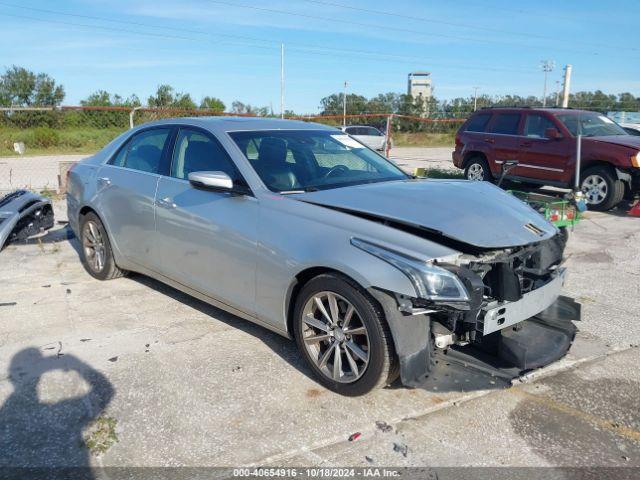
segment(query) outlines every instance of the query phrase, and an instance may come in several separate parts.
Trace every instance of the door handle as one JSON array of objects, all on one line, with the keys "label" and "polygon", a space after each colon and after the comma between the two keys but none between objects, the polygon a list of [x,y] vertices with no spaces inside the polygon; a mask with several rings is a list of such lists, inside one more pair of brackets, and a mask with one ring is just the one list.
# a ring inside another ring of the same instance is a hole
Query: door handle
[{"label": "door handle", "polygon": [[111,185],[111,181],[110,178],[106,177],[100,177],[97,179],[99,184],[103,186],[107,186]]},{"label": "door handle", "polygon": [[488,143],[495,143],[495,140],[492,138],[485,138],[484,141]]},{"label": "door handle", "polygon": [[157,206],[169,209],[173,209],[177,207],[177,206],[172,200],[170,197],[165,197],[165,198],[157,200],[156,203]]},{"label": "door handle", "polygon": [[532,146],[532,142],[529,141],[525,141],[520,144],[521,147],[530,147]]}]

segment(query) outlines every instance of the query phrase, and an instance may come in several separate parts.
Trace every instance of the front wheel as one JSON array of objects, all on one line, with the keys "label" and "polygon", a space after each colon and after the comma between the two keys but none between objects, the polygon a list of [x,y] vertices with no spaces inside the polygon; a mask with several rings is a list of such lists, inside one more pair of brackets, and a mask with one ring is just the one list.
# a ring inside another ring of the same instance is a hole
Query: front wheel
[{"label": "front wheel", "polygon": [[581,188],[585,196],[589,209],[601,211],[606,211],[612,208],[622,201],[625,191],[623,182],[608,168],[601,166],[596,166],[584,172],[582,176]]},{"label": "front wheel", "polygon": [[384,386],[394,380],[394,365],[395,359],[392,338],[381,308],[367,292],[349,278],[335,274],[323,274],[309,281],[302,289],[297,299],[294,314],[294,335],[299,349],[320,382],[327,388],[343,395],[356,396],[365,394],[376,388]]}]

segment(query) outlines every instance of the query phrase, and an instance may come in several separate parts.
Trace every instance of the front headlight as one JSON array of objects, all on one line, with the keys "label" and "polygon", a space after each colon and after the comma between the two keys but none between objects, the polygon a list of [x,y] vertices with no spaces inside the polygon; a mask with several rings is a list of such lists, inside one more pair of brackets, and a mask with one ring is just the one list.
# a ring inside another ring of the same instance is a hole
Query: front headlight
[{"label": "front headlight", "polygon": [[357,238],[352,238],[351,243],[356,247],[394,266],[404,273],[411,281],[419,298],[431,300],[446,301],[470,301],[469,294],[460,279],[453,273],[445,269],[368,242]]},{"label": "front headlight", "polygon": [[631,162],[634,167],[639,168],[640,168],[640,152],[637,152],[636,154],[631,157]]}]

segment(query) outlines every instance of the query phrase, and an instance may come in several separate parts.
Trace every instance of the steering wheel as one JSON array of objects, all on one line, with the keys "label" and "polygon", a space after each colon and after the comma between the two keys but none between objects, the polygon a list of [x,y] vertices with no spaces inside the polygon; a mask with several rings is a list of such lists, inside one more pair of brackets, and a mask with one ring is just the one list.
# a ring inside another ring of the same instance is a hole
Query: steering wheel
[{"label": "steering wheel", "polygon": [[324,179],[328,178],[334,174],[336,173],[343,172],[348,172],[349,168],[344,165],[339,165],[332,167],[323,177]]}]

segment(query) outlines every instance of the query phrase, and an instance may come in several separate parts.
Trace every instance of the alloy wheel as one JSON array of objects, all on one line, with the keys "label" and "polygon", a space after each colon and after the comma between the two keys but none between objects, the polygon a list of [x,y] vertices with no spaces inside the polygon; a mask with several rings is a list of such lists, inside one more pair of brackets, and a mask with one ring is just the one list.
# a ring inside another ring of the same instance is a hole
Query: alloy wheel
[{"label": "alloy wheel", "polygon": [[477,163],[473,163],[475,164],[470,165],[467,172],[467,179],[471,181],[484,181],[484,171],[483,166]]},{"label": "alloy wheel", "polygon": [[359,313],[353,305],[343,297],[333,292],[324,291],[314,294],[307,302],[303,310],[303,322],[302,335],[305,348],[312,360],[323,375],[334,381],[342,383],[351,383],[356,381],[364,374],[369,362],[370,352],[369,336],[365,325]]},{"label": "alloy wheel", "polygon": [[608,186],[606,181],[601,175],[593,174],[586,177],[583,181],[582,186],[582,190],[589,204],[596,205],[602,203],[607,196],[608,190]]},{"label": "alloy wheel", "polygon": [[97,224],[92,221],[87,221],[84,225],[82,239],[82,243],[85,256],[87,263],[92,270],[97,273],[101,272],[104,269],[106,256],[106,248],[103,237]]}]

